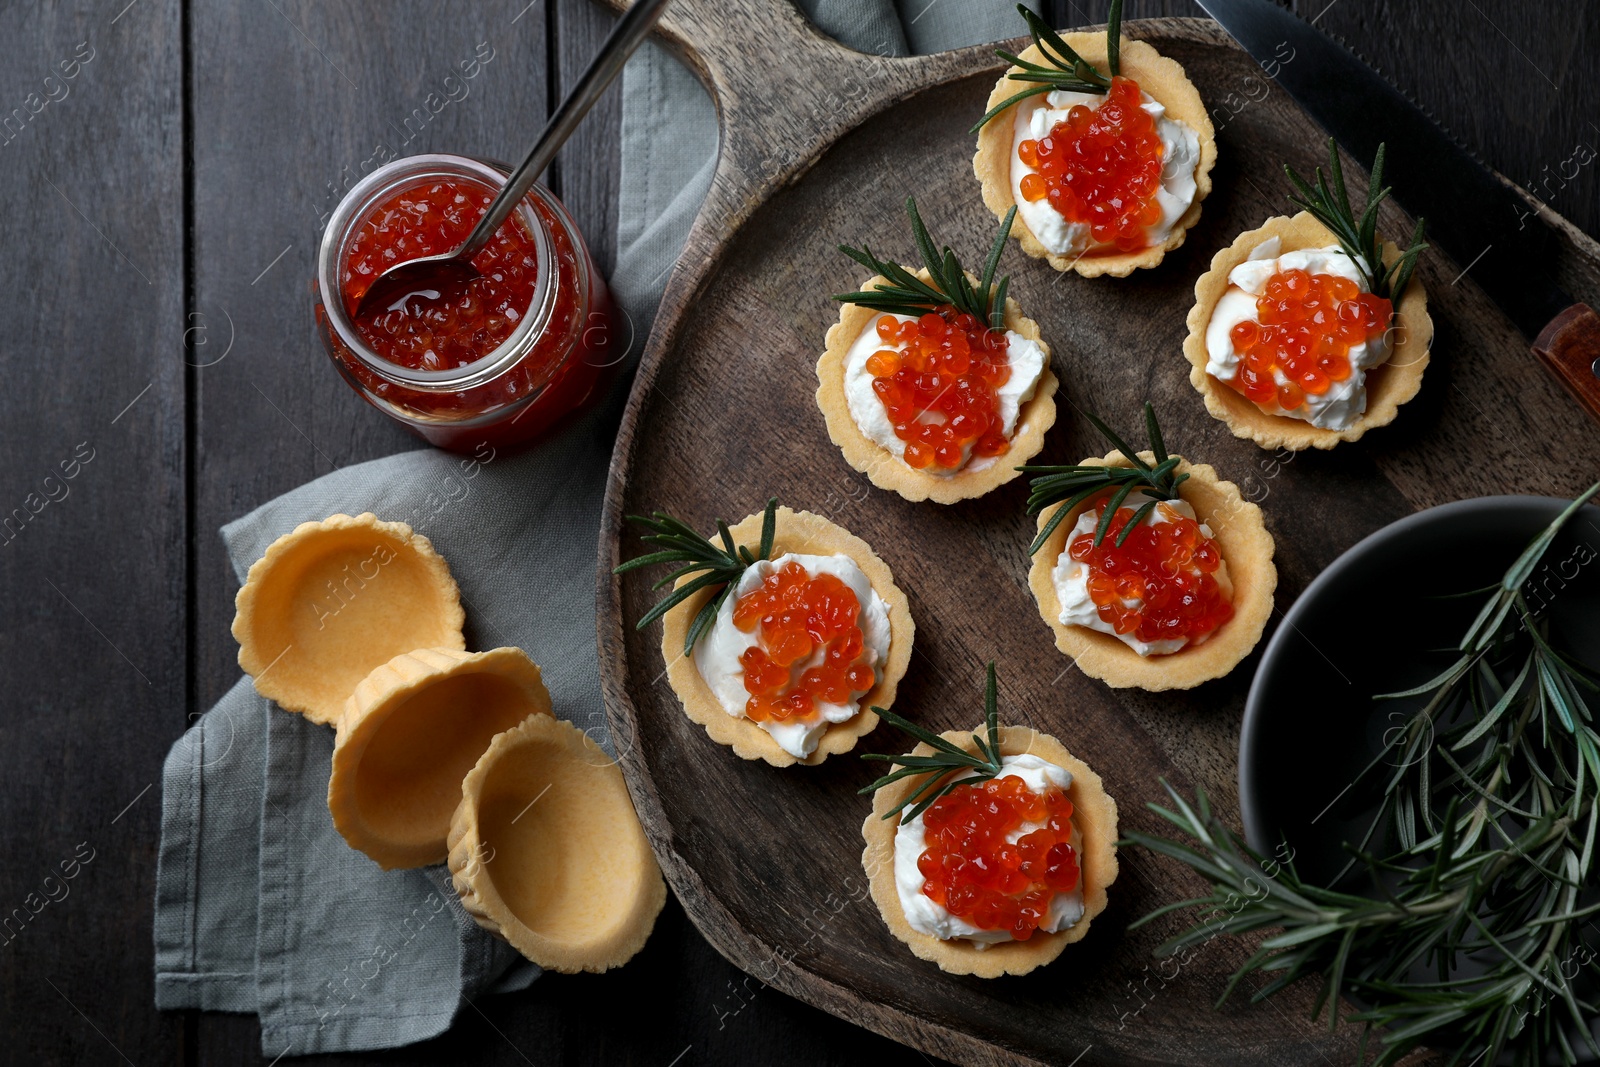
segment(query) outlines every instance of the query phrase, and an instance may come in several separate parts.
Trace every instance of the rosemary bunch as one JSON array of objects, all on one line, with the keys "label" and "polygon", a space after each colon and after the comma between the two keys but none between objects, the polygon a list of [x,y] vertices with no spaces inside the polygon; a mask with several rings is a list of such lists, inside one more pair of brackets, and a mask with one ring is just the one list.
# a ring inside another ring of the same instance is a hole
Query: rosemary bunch
[{"label": "rosemary bunch", "polygon": [[1083,414],[1133,466],[1121,467],[1091,464],[1018,466],[1017,470],[1038,475],[1032,479],[1026,514],[1033,515],[1058,502],[1064,502],[1035,537],[1028,552],[1035,555],[1073,508],[1102,490],[1115,488],[1094,534],[1094,544],[1098,546],[1103,540],[1116,513],[1131,492],[1138,490],[1150,497],[1123,528],[1115,544],[1119,546],[1142,522],[1159,501],[1178,498],[1178,487],[1189,475],[1175,473],[1182,457],[1168,456],[1152,404],[1147,401],[1144,408],[1146,426],[1155,464],[1150,464],[1091,412]]},{"label": "rosemary bunch", "polygon": [[1403,293],[1412,276],[1417,258],[1429,246],[1422,240],[1427,220],[1419,219],[1410,241],[1394,264],[1385,268],[1383,258],[1383,239],[1377,232],[1377,211],[1391,191],[1382,185],[1386,145],[1380,142],[1371,170],[1366,203],[1359,219],[1354,215],[1343,177],[1336,142],[1331,137],[1328,143],[1331,186],[1320,167],[1315,171],[1316,185],[1309,183],[1286,164],[1284,169],[1299,196],[1291,195],[1290,201],[1313,215],[1335,235],[1341,247],[1369,279],[1369,291],[1382,298],[1393,300]]},{"label": "rosemary bunch", "polygon": [[[1250,850],[1214,816],[1202,792],[1192,806],[1168,786],[1174,808],[1150,807],[1185,833],[1187,843],[1135,832],[1128,840],[1189,865],[1211,882],[1210,893],[1164,906],[1133,925],[1176,910],[1197,909],[1198,922],[1157,950],[1164,953],[1190,948],[1219,935],[1274,931],[1234,974],[1223,1000],[1250,974],[1272,977],[1251,999],[1266,999],[1301,977],[1321,977],[1314,1014],[1327,1007],[1329,1028],[1337,1026],[1337,998],[1347,994],[1367,1006],[1348,1018],[1363,1025],[1362,1056],[1381,1027],[1374,1064],[1393,1064],[1421,1044],[1450,1050],[1450,1064],[1576,1062],[1573,1031],[1598,1055],[1588,1024],[1600,1008],[1590,997],[1600,977],[1595,953],[1580,935],[1600,906],[1591,899],[1600,793],[1600,740],[1592,726],[1591,696],[1600,690],[1593,672],[1556,647],[1547,620],[1538,618],[1523,589],[1556,536],[1582,505],[1600,493],[1599,483],[1576,500],[1528,546],[1489,594],[1446,670],[1420,687],[1379,698],[1426,697],[1395,742],[1401,759],[1382,779],[1382,800],[1363,839],[1346,845],[1352,859],[1332,888],[1322,888]],[[1382,774],[1387,750],[1366,766],[1357,781]],[[1371,896],[1349,892],[1354,874],[1371,878]],[[1374,850],[1379,829],[1393,844]]]},{"label": "rosemary bunch", "polygon": [[872,708],[880,717],[933,749],[929,755],[911,755],[863,754],[861,759],[893,763],[899,767],[858,791],[867,794],[907,777],[926,776],[924,781],[902,801],[881,817],[888,820],[910,805],[914,805],[905,820],[913,820],[957,785],[979,783],[993,778],[1004,770],[999,745],[995,663],[987,664],[985,692],[985,732],[972,735],[979,754],[969,753],[942,737],[883,708]]},{"label": "rosemary bunch", "polygon": [[721,548],[681,521],[658,510],[650,516],[628,515],[626,519],[653,531],[640,539],[660,550],[627,560],[613,569],[617,575],[659,563],[683,564],[652,585],[654,591],[693,573],[699,576],[674,589],[636,622],[636,628],[641,630],[687,599],[706,587],[719,589],[701,608],[687,631],[683,654],[690,655],[696,642],[711,628],[721,607],[749,566],[770,556],[775,536],[777,498],[769,498],[764,510],[761,538],[756,552],[745,546],[736,546],[725,520],[717,520]]},{"label": "rosemary bunch", "polygon": [[832,299],[886,313],[917,316],[949,304],[995,329],[1003,329],[1009,274],[994,285],[993,279],[1017,210],[1014,205],[1002,220],[988,254],[978,286],[974,288],[967,279],[966,272],[950,248],[937,250],[917,210],[914,198],[907,197],[906,206],[915,242],[931,281],[925,282],[897,263],[880,260],[868,250],[841,245],[839,251],[887,280],[887,284],[874,289],[835,295]]},{"label": "rosemary bunch", "polygon": [[1112,0],[1107,23],[1107,74],[1103,74],[1068,45],[1045,21],[1021,4],[1016,7],[1027,24],[1035,49],[1047,60],[1046,64],[1031,63],[1003,49],[996,49],[994,54],[1019,69],[1006,73],[1009,80],[1035,84],[998,104],[987,112],[968,132],[975,132],[1005,110],[1024,99],[1058,90],[1103,95],[1109,91],[1111,78],[1120,74],[1120,51],[1122,0]]}]

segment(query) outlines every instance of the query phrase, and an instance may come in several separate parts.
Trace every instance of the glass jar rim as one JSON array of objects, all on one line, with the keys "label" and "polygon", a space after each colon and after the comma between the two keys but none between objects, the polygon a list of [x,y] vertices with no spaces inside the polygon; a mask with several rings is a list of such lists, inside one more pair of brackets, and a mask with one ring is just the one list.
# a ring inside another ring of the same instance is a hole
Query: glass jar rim
[{"label": "glass jar rim", "polygon": [[[423,391],[455,392],[485,384],[516,364],[543,331],[552,313],[555,291],[552,279],[553,250],[545,226],[525,200],[515,209],[534,241],[536,264],[535,288],[526,314],[509,336],[496,348],[468,364],[455,368],[433,371],[408,368],[385,359],[364,342],[347,310],[341,278],[343,263],[351,236],[381,200],[404,188],[437,179],[466,179],[482,185],[489,193],[498,193],[510,171],[508,165],[446,153],[427,153],[395,159],[372,171],[345,194],[329,218],[320,242],[317,263],[317,280],[330,329],[365,367],[388,382]],[[527,195],[548,202],[542,187],[535,185]]]}]

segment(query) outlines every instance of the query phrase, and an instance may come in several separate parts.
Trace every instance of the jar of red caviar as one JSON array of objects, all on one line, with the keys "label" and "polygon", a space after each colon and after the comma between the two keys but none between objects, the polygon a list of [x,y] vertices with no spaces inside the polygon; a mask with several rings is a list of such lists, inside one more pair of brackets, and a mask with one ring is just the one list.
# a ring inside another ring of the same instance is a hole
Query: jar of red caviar
[{"label": "jar of red caviar", "polygon": [[473,261],[481,276],[451,292],[424,291],[429,299],[407,298],[356,316],[360,298],[381,271],[399,262],[454,250],[466,237],[510,172],[504,165],[454,155],[430,154],[398,159],[373,172],[350,190],[331,216],[320,245],[315,286],[317,320],[333,361],[348,383],[374,406],[436,446],[462,451],[524,442],[551,430],[600,399],[624,353],[612,353],[612,301],[583,240],[561,203],[538,184]]}]

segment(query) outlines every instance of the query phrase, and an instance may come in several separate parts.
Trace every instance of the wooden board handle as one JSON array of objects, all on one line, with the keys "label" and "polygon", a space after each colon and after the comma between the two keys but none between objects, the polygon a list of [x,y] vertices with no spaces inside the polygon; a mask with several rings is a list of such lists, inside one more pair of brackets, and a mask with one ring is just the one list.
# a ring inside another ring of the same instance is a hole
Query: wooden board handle
[{"label": "wooden board handle", "polygon": [[[825,147],[878,111],[917,91],[973,72],[977,53],[991,54],[993,46],[978,46],[953,52],[902,57],[861,53],[823,35],[787,0],[671,0],[658,25],[658,35],[704,82],[716,105],[721,131],[720,156],[714,178],[690,240],[689,252],[710,249],[737,228],[772,189],[788,184],[808,169]],[[603,0],[614,9],[626,9],[630,0]]]},{"label": "wooden board handle", "polygon": [[1546,325],[1532,345],[1533,350],[1564,386],[1584,407],[1591,417],[1600,422],[1600,315],[1588,305],[1580,302],[1569,307]]}]

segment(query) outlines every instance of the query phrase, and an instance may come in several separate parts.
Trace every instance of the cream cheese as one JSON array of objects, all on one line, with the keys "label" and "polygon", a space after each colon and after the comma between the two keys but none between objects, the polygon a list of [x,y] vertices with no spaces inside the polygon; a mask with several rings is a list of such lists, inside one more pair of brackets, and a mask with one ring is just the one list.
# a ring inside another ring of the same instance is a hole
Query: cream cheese
[{"label": "cream cheese", "polygon": [[[1088,589],[1089,568],[1085,563],[1072,559],[1069,551],[1063,550],[1052,572],[1052,579],[1061,607],[1059,621],[1064,624],[1082,626],[1115,636],[1142,657],[1173,653],[1191,644],[1198,645],[1210,637],[1209,633],[1195,638],[1161,639],[1149,642],[1141,641],[1136,633],[1116,634],[1114,626],[1102,619]],[[1181,499],[1160,503],[1148,513],[1142,524],[1153,525],[1170,521],[1169,512],[1193,520],[1197,518],[1191,504]],[[1066,538],[1068,547],[1079,536],[1093,533],[1099,520],[1095,508],[1085,508]],[[1233,588],[1227,570],[1226,561],[1222,561],[1213,575],[1224,594],[1231,599]],[[1160,499],[1140,491],[1129,495],[1123,506],[1137,509],[1147,501]],[[1202,535],[1210,539],[1214,536],[1208,525],[1201,523],[1199,528]],[[1131,609],[1141,605],[1138,599],[1127,599],[1122,602]]]},{"label": "cream cheese", "polygon": [[[747,568],[731,595],[723,601],[712,627],[695,646],[693,660],[703,679],[728,714],[743,719],[749,694],[745,687],[741,654],[760,643],[756,632],[744,633],[732,622],[736,600],[760,585],[766,577],[792,561],[803,567],[811,578],[831,573],[854,592],[861,609],[858,621],[863,633],[864,658],[880,677],[890,645],[889,607],[854,561],[841,553],[829,556],[785,553],[772,560],[762,560]],[[830,724],[845,722],[859,713],[861,692],[844,704],[818,703],[818,716],[806,721],[758,722],[786,752],[803,759],[815,750],[818,739]],[[792,676],[797,679],[805,670],[822,662],[826,651],[819,647],[810,657],[792,666]]]},{"label": "cream cheese", "polygon": [[[1246,260],[1228,273],[1229,286],[1214,309],[1206,331],[1207,373],[1225,383],[1234,379],[1243,356],[1235,350],[1229,331],[1240,322],[1256,320],[1256,301],[1275,274],[1292,269],[1347,278],[1365,291],[1371,291],[1365,262],[1359,264],[1338,247],[1297,250],[1280,254],[1281,242],[1275,235],[1257,245]],[[1349,428],[1364,414],[1367,402],[1366,371],[1387,361],[1394,351],[1390,334],[1387,330],[1381,337],[1350,346],[1347,354],[1352,372],[1346,380],[1330,382],[1328,390],[1320,395],[1306,393],[1303,405],[1287,411],[1275,403],[1257,405],[1270,414],[1302,419],[1319,428],[1339,431]],[[1280,369],[1273,372],[1279,386],[1289,382]]]},{"label": "cream cheese", "polygon": [[[895,883],[902,910],[911,928],[943,940],[966,939],[982,950],[992,944],[1014,940],[1008,930],[983,930],[952,914],[921,891],[925,880],[917,865],[926,847],[926,830],[921,813],[915,819],[902,821],[897,829],[894,842]],[[1001,777],[1019,777],[1033,793],[1043,793],[1050,785],[1064,791],[1070,788],[1072,777],[1070,772],[1033,754],[1003,756]],[[1052,934],[1075,924],[1085,912],[1082,878],[1072,892],[1055,893],[1038,929]],[[1007,835],[1007,840],[1013,843],[1046,823],[1029,821]],[[1082,841],[1075,822],[1070,842],[1082,860]]]},{"label": "cream cheese", "polygon": [[[887,344],[877,334],[877,324],[886,318],[898,322],[912,321],[912,317],[885,313],[877,316],[863,330],[846,355],[844,363],[844,381],[847,404],[853,420],[863,435],[898,458],[903,459],[906,443],[895,435],[892,424],[881,400],[871,387],[875,377],[866,367],[867,360],[879,350],[904,351],[904,343]],[[1010,378],[996,390],[1003,430],[1008,439],[1014,435],[1021,407],[1033,398],[1046,363],[1044,351],[1037,342],[1007,330],[1007,356],[1011,369]],[[963,465],[945,469],[934,462],[921,470],[925,473],[941,476],[952,476],[964,470],[977,471],[993,466],[1005,456],[971,459],[971,443],[964,447]],[[925,413],[921,421],[943,422],[943,416],[937,413]]]},{"label": "cream cheese", "polygon": [[[1079,255],[1114,245],[1092,245],[1089,224],[1069,221],[1044,198],[1029,202],[1022,196],[1021,187],[1022,178],[1037,171],[1021,160],[1017,149],[1024,140],[1041,140],[1058,124],[1065,121],[1070,108],[1080,104],[1096,110],[1108,96],[1057,90],[1019,102],[1016,109],[1010,173],[1011,191],[1021,219],[1049,252],[1060,255]],[[1156,196],[1163,217],[1145,230],[1150,248],[1163,245],[1178,222],[1193,203],[1197,192],[1196,171],[1200,154],[1198,133],[1186,124],[1166,116],[1165,106],[1148,95],[1141,93],[1141,108],[1153,117],[1162,146],[1162,173]]]}]

